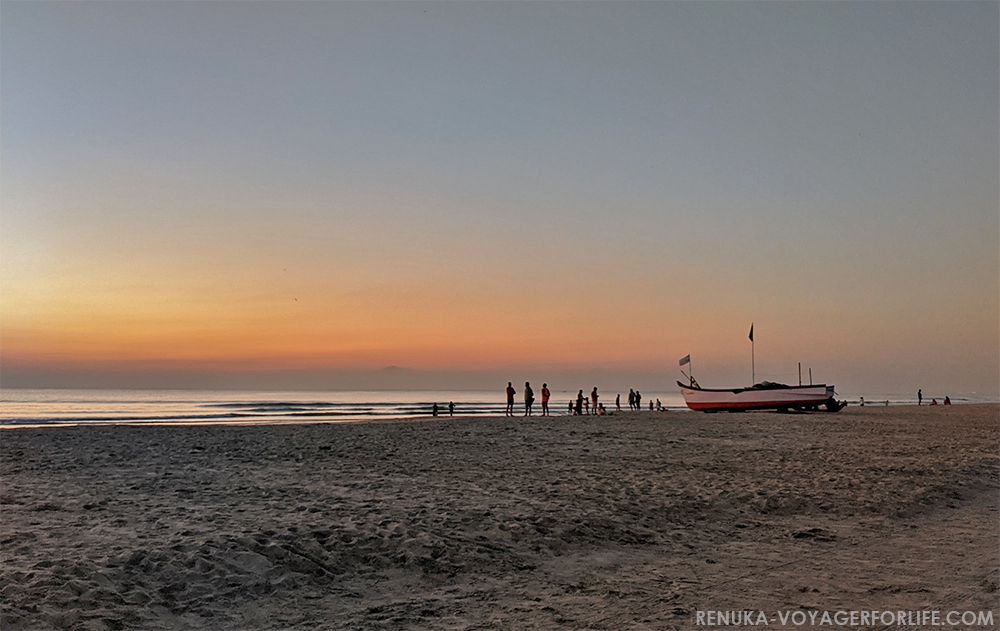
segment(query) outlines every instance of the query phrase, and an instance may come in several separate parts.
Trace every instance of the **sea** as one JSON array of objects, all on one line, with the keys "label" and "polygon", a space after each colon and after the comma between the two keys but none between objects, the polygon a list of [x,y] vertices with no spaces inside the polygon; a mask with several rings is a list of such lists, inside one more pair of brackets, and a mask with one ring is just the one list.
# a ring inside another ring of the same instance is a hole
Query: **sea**
[{"label": "sea", "polygon": [[[455,416],[478,416],[501,415],[505,413],[506,399],[503,391],[240,391],[51,389],[0,389],[0,428],[36,426],[207,424],[242,424],[323,423],[420,418],[432,417],[435,402],[440,416],[447,416],[452,402]],[[659,398],[663,407],[670,410],[687,410],[680,393],[643,393],[643,406]],[[554,415],[567,415],[569,400],[575,400],[576,392],[553,391],[549,412]],[[600,402],[614,411],[614,395],[603,394]],[[535,393],[534,415],[541,412],[540,394]],[[523,414],[523,399],[517,398],[514,412]],[[623,405],[627,410],[627,391],[623,396]]]},{"label": "sea", "polygon": [[[248,391],[48,389],[0,389],[0,428],[31,427],[62,427],[92,425],[265,424],[310,423],[337,423],[380,420],[429,418],[437,403],[440,417],[448,415],[451,402],[456,416],[475,416],[504,415],[506,395],[501,391]],[[643,408],[647,411],[650,400],[669,411],[689,411],[679,392],[643,392]],[[915,395],[873,395],[863,397],[867,405],[912,405],[917,403]],[[554,415],[568,415],[568,403],[576,398],[576,392],[553,391],[549,412]],[[995,402],[997,398],[971,397],[952,397],[952,403]],[[604,392],[599,400],[613,413],[615,393]],[[523,415],[523,400],[515,402],[515,414]],[[536,392],[535,415],[540,413],[541,405]],[[627,390],[622,396],[622,406],[627,410]],[[848,399],[853,406],[861,402],[859,398]]]}]

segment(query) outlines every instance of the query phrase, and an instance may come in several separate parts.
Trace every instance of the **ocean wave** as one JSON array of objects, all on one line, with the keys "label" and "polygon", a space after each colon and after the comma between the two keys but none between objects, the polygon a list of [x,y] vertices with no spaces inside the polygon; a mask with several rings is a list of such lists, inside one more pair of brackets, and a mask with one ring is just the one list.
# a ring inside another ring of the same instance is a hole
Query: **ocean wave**
[{"label": "ocean wave", "polygon": [[[179,422],[198,423],[244,421],[265,423],[289,419],[308,419],[317,420],[325,418],[344,420],[362,420],[376,418],[404,418],[418,416],[429,416],[432,412],[432,404],[418,405],[392,404],[377,409],[370,407],[348,406],[338,410],[330,409],[325,410],[301,409],[296,406],[289,406],[261,408],[250,408],[232,412],[199,414],[110,415],[78,415],[32,416],[0,418],[0,426],[37,425],[144,423],[174,423]],[[496,413],[501,409],[496,406],[483,406],[473,409],[469,406],[463,406],[462,415],[478,415]],[[447,414],[447,407],[439,404],[439,415]]]},{"label": "ocean wave", "polygon": [[348,407],[357,404],[345,403],[323,402],[297,402],[275,401],[247,401],[245,402],[226,402],[203,404],[203,407],[234,408],[236,409],[251,408],[278,410],[289,408],[316,408],[339,407]]},{"label": "ocean wave", "polygon": [[[173,394],[156,391],[109,390],[105,391],[73,390],[3,390],[3,404],[0,408],[0,427],[105,425],[122,424],[270,424],[302,422],[348,422],[370,420],[386,420],[429,417],[436,403],[439,416],[447,416],[449,403],[454,400],[456,416],[503,415],[503,399],[492,392],[414,392],[408,391],[359,393],[317,392],[301,394],[263,392],[251,393],[220,391],[179,391]],[[554,410],[565,410],[564,406],[553,405]]]}]

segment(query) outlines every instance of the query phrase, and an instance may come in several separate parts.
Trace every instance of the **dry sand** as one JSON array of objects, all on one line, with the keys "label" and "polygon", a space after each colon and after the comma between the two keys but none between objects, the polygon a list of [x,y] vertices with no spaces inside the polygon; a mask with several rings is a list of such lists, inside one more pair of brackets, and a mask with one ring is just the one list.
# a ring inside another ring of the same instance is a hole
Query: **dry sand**
[{"label": "dry sand", "polygon": [[1000,621],[998,582],[998,437],[1000,410],[996,404],[928,407],[849,408],[837,414],[754,414],[642,413],[596,418],[457,418],[407,422],[248,427],[108,427],[6,430],[2,434],[2,627],[10,629],[693,629],[698,610],[839,610],[989,610]]}]

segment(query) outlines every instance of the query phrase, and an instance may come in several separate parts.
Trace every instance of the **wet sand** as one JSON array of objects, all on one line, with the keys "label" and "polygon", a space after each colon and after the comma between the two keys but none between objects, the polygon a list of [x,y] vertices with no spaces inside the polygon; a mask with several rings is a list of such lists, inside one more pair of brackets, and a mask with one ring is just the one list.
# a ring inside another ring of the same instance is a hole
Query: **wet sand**
[{"label": "wet sand", "polygon": [[333,425],[15,429],[0,432],[2,483],[0,491],[0,589],[4,629],[692,629],[699,610],[791,611],[886,610],[991,611],[1000,622],[1000,457],[1000,406],[990,405],[849,408],[837,414],[774,414],[627,413],[604,417],[463,418]]}]

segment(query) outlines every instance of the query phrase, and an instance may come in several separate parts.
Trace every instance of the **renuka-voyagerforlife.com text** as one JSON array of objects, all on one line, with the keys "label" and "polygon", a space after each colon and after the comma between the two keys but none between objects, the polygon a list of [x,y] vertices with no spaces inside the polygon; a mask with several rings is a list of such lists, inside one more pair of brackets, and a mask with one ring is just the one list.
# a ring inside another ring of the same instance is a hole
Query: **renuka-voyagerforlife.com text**
[{"label": "renuka-voyagerforlife.com text", "polygon": [[994,626],[993,611],[957,611],[923,610],[919,611],[839,610],[834,612],[814,610],[809,611],[797,610],[778,611],[770,617],[763,611],[742,610],[744,611],[696,611],[695,625],[712,626],[762,626],[775,625],[848,627],[866,625],[933,626]]}]

